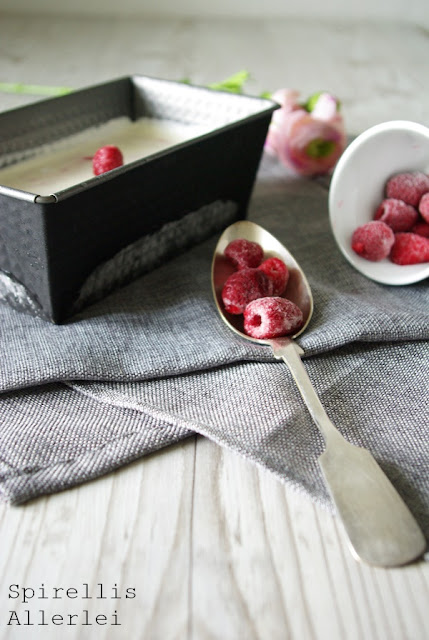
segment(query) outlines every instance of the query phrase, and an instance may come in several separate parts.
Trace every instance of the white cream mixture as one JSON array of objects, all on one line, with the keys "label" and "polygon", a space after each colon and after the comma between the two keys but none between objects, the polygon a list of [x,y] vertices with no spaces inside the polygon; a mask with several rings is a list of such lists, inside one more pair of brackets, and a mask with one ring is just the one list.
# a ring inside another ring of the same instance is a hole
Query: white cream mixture
[{"label": "white cream mixture", "polygon": [[119,117],[99,126],[51,144],[38,150],[38,155],[0,170],[0,185],[18,189],[40,195],[48,195],[86,181],[94,176],[92,168],[92,157],[99,148],[106,145],[115,145],[121,150],[126,164],[191,139],[210,130],[198,125],[189,125],[170,121],[148,118],[142,118],[134,122],[125,117]]}]

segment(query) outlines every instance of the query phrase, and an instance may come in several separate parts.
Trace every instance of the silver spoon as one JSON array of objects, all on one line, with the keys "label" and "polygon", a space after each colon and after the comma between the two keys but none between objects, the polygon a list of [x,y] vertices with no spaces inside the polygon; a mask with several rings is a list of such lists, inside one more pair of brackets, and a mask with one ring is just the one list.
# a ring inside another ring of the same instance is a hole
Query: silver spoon
[{"label": "silver spoon", "polygon": [[[216,247],[212,264],[212,285],[215,302],[222,319],[236,334],[251,341],[271,346],[275,357],[284,361],[290,370],[309,412],[325,439],[325,450],[318,460],[328,489],[346,532],[353,555],[358,559],[377,566],[390,567],[404,565],[422,556],[426,548],[426,540],[412,514],[369,451],[346,441],[329,419],[310,381],[300,357],[305,352],[292,340],[304,331],[310,321],[313,309],[311,289],[305,276],[295,259],[281,243],[262,227],[249,221],[240,221],[228,227],[221,236]],[[300,307],[304,316],[304,324],[295,335],[283,338],[259,340],[244,334],[242,317],[229,314],[224,310],[221,295],[224,282],[234,269],[224,255],[224,251],[229,242],[239,237],[260,243],[266,257],[275,256],[283,260],[289,268],[290,277],[285,295]]]}]

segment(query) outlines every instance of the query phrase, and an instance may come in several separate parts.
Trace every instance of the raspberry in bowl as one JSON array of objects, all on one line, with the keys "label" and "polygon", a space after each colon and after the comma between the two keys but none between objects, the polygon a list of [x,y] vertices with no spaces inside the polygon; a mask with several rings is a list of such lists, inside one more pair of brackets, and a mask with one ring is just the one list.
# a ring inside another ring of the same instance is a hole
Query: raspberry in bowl
[{"label": "raspberry in bowl", "polygon": [[[415,203],[415,199],[421,200],[429,181],[429,128],[417,123],[406,121],[391,121],[374,126],[357,137],[344,152],[333,173],[329,196],[329,212],[332,231],[336,242],[343,255],[354,268],[367,277],[382,284],[393,285],[407,285],[423,280],[429,276],[429,261],[408,263],[402,259],[404,253],[415,255],[414,247],[401,250],[401,260],[396,260],[397,246],[394,252],[375,260],[368,259],[353,247],[352,239],[356,230],[375,220],[381,220],[392,226],[395,234],[412,234],[424,224],[424,220]],[[409,207],[414,207],[417,217],[413,220]],[[420,259],[425,261],[425,252],[420,252]],[[400,237],[400,245],[406,246]],[[417,240],[413,244],[425,244]],[[407,236],[407,248],[410,240]]]}]

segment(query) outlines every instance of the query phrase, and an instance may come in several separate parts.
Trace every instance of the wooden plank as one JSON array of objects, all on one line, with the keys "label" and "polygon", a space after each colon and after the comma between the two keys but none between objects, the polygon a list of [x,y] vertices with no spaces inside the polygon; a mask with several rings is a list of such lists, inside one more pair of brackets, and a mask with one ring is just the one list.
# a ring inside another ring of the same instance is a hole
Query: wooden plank
[{"label": "wooden plank", "polygon": [[[47,620],[55,614],[64,615],[64,624],[70,614],[79,613],[75,626],[67,626],[67,638],[80,638],[85,627],[82,622],[85,618],[82,612],[86,610],[97,631],[97,638],[116,637],[120,625],[120,637],[137,637],[136,633],[148,632],[148,637],[183,638],[188,624],[188,598],[187,587],[190,562],[189,535],[190,531],[195,443],[192,438],[183,443],[129,465],[119,472],[57,495],[42,498],[20,507],[1,506],[0,535],[2,550],[0,554],[0,579],[2,590],[0,638],[6,640],[18,638],[58,638],[60,626],[24,627],[25,611],[30,610],[37,624],[40,619],[39,609],[45,610]],[[77,596],[69,599],[62,590],[55,599],[54,587],[77,589]],[[35,590],[35,596],[23,604],[22,591],[24,587]],[[96,615],[107,615],[107,625],[97,626],[94,621]],[[21,625],[16,624],[18,618],[8,611],[16,612]]]},{"label": "wooden plank", "polygon": [[[48,615],[68,615],[86,608],[90,615],[106,614],[111,622],[115,610],[122,626],[98,625],[96,639],[194,640],[427,640],[427,604],[429,600],[429,563],[387,571],[360,565],[349,554],[341,527],[331,515],[242,458],[199,437],[139,461],[92,483],[15,508],[0,505],[0,609],[1,615],[0,640],[57,639],[64,631],[68,640],[90,637],[95,627],[8,627],[8,611],[45,610]],[[341,24],[308,20],[180,20],[34,17],[2,15],[0,24],[2,80],[79,87],[134,72],[174,79],[188,77],[200,84],[217,81],[244,67],[252,73],[247,90],[252,93],[288,86],[300,89],[304,97],[324,87],[336,93],[342,100],[348,131],[355,134],[382,120],[403,118],[429,123],[429,102],[425,90],[427,75],[427,34],[421,28],[400,24],[353,23]],[[35,588],[77,588],[78,598],[35,599],[19,604],[8,597],[10,584]],[[35,100],[34,96],[0,95],[0,110]],[[99,583],[112,595],[117,587],[122,599],[96,597]],[[83,598],[86,583],[92,591],[92,601]],[[135,589],[136,598],[124,598],[126,588]]]}]

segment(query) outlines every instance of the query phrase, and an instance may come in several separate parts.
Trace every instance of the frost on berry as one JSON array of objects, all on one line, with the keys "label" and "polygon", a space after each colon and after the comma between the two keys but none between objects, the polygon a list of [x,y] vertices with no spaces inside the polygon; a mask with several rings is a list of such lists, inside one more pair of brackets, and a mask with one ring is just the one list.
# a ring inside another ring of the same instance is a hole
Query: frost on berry
[{"label": "frost on berry", "polygon": [[244,311],[244,330],[250,336],[259,339],[266,339],[280,337],[294,333],[302,326],[303,320],[303,316],[302,312],[298,306],[289,300],[278,296],[256,299],[248,304]]},{"label": "frost on berry", "polygon": [[387,181],[385,190],[387,198],[392,198],[401,200],[408,204],[417,207],[421,198],[425,192],[429,192],[429,176],[421,172],[416,171],[414,172],[409,172],[399,173],[393,176]]},{"label": "frost on berry", "polygon": [[263,249],[258,243],[241,238],[232,241],[228,244],[224,252],[225,255],[237,269],[249,268],[256,268],[261,264],[263,257]]},{"label": "frost on berry", "polygon": [[372,221],[359,227],[353,232],[351,244],[353,251],[363,258],[372,261],[379,261],[388,256],[395,240],[395,235],[393,231],[388,225],[381,221]]},{"label": "frost on berry", "polygon": [[422,217],[426,223],[429,223],[429,192],[424,194],[420,200],[418,207],[418,209]]},{"label": "frost on berry", "polygon": [[251,268],[245,268],[235,272],[229,276],[224,285],[222,291],[222,300],[226,311],[232,314],[242,314],[247,304],[254,299],[272,295],[273,287],[272,282],[265,273],[257,269]]},{"label": "frost on berry", "polygon": [[283,294],[286,288],[289,277],[289,270],[283,261],[275,257],[271,257],[262,262],[258,268],[264,272],[273,282],[273,296],[279,296]]},{"label": "frost on berry", "polygon": [[389,198],[382,201],[375,213],[375,220],[380,220],[388,225],[394,232],[407,231],[418,221],[418,212],[414,207],[401,200],[393,198]]},{"label": "frost on berry", "polygon": [[123,155],[119,148],[113,145],[107,145],[97,150],[93,157],[93,171],[94,175],[99,175],[123,165]]},{"label": "frost on berry", "polygon": [[413,233],[402,232],[395,234],[395,242],[391,251],[390,258],[395,264],[402,265],[408,265],[429,262],[429,239]]}]

